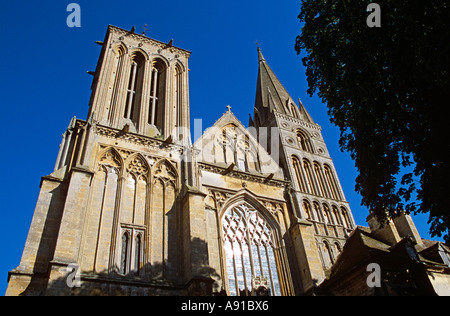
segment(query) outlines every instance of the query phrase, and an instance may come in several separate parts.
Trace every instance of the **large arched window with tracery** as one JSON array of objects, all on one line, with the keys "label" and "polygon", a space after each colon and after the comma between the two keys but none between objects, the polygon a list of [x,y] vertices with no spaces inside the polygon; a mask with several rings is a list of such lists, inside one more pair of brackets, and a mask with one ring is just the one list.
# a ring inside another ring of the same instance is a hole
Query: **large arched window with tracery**
[{"label": "large arched window with tracery", "polygon": [[253,296],[260,295],[281,296],[281,290],[279,274],[277,266],[277,252],[275,231],[261,215],[261,214],[247,203],[242,203],[226,211],[222,220],[223,237],[226,260],[226,269],[228,276],[228,285],[231,296]]}]

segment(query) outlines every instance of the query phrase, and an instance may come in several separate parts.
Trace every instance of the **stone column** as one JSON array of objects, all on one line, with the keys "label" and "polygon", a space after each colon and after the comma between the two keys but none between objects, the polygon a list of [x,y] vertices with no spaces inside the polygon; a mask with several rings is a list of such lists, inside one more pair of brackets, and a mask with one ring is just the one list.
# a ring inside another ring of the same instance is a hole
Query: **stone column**
[{"label": "stone column", "polygon": [[79,252],[85,213],[86,213],[86,206],[88,198],[91,180],[93,174],[89,171],[78,168],[73,168],[72,171],[63,212],[62,219],[53,260],[60,263],[78,263],[78,256]]},{"label": "stone column", "polygon": [[297,221],[292,223],[290,230],[291,237],[293,242],[295,253],[297,259],[303,290],[303,294],[310,294],[314,289],[317,286],[325,279],[325,275],[314,236],[314,231],[311,222],[304,220],[297,219]]},{"label": "stone column", "polygon": [[[45,289],[46,279],[46,273],[49,267],[49,262],[52,260],[61,220],[63,205],[64,207],[65,187],[61,180],[49,176],[42,178],[41,189],[25,246],[19,266],[9,273],[8,278],[8,287],[6,292],[6,296],[18,296],[24,293],[28,295],[41,295]],[[33,288],[33,292],[27,289]]]},{"label": "stone column", "polygon": [[207,235],[206,222],[206,212],[204,202],[205,194],[192,187],[188,187],[187,191],[182,202],[183,207],[182,230],[183,237],[184,267],[184,281],[187,287],[188,295],[212,295],[212,285],[213,281],[210,276],[211,270],[209,263]]}]

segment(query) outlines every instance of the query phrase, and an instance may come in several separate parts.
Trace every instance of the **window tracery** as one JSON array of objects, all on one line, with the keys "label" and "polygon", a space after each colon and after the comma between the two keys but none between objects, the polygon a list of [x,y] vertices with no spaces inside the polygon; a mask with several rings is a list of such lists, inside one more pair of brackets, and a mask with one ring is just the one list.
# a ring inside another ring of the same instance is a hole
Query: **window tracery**
[{"label": "window tracery", "polygon": [[266,293],[275,296],[281,296],[281,287],[278,273],[276,256],[277,248],[274,236],[274,231],[263,217],[256,210],[246,203],[243,203],[227,211],[224,216],[222,221],[223,225],[224,248],[226,257],[226,266],[229,282],[229,288],[231,296],[246,296],[255,295],[257,290],[261,290],[260,286],[266,286]]},{"label": "window tracery", "polygon": [[234,124],[229,124],[218,131],[215,137],[215,162],[224,163],[228,165],[234,164],[236,168],[244,172],[260,172],[260,165],[257,150],[250,140],[249,136],[245,134]]},{"label": "window tracery", "polygon": [[127,172],[136,176],[136,178],[141,178],[146,179],[146,175],[148,174],[149,169],[147,164],[141,157],[137,156],[136,156],[129,162],[127,168]]}]

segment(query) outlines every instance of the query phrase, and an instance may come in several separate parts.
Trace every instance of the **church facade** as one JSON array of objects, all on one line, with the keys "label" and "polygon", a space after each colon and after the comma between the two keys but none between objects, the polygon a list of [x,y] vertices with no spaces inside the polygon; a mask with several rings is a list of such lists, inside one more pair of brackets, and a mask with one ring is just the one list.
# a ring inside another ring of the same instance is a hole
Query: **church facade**
[{"label": "church facade", "polygon": [[7,295],[218,295],[241,296],[269,295],[276,296],[309,295],[325,278],[325,271],[332,266],[356,225],[319,127],[313,120],[301,102],[294,101],[271,69],[258,47],[259,70],[253,118],[247,129],[232,112],[230,108],[192,144],[189,105],[189,51],[109,25],[94,78],[87,120],[73,119],[63,137],[53,173],[42,178],[39,197],[20,265],[9,273]]}]

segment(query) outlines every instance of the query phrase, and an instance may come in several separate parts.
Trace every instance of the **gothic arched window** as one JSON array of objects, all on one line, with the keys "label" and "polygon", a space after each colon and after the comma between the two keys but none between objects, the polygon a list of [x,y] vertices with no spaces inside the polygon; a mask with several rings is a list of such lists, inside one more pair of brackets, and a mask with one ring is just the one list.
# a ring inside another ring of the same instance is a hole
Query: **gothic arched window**
[{"label": "gothic arched window", "polygon": [[139,53],[137,53],[132,56],[131,61],[131,66],[129,78],[128,82],[127,95],[124,117],[131,120],[135,123],[137,123],[137,119],[139,115],[141,100],[143,81],[145,59],[143,55]]},{"label": "gothic arched window", "polygon": [[120,273],[123,275],[127,274],[129,269],[128,270],[129,256],[129,240],[130,240],[128,232],[125,232],[122,237],[121,257],[120,266]]},{"label": "gothic arched window", "polygon": [[166,67],[165,63],[161,60],[158,59],[153,62],[152,67],[152,72],[150,96],[150,107],[149,114],[148,123],[155,126],[163,133],[165,115],[164,111],[165,103],[166,79]]},{"label": "gothic arched window", "polygon": [[159,265],[152,267],[152,273],[167,279],[172,280],[177,277],[178,259],[176,252],[178,248],[177,238],[168,237],[177,235],[177,222],[178,218],[176,205],[177,187],[178,177],[176,170],[170,162],[163,159],[153,167],[152,194],[152,198],[150,210],[151,212],[151,220],[153,224],[151,237],[152,258],[158,258]]},{"label": "gothic arched window", "polygon": [[330,198],[323,178],[322,169],[321,165],[317,162],[315,161],[313,164],[314,172],[321,192],[321,196]]},{"label": "gothic arched window", "polygon": [[326,180],[329,188],[330,188],[332,195],[332,197],[336,200],[341,200],[342,197],[341,196],[338,186],[333,173],[331,169],[328,165],[324,165],[324,171]]},{"label": "gothic arched window", "polygon": [[122,235],[121,246],[121,252],[120,269],[119,271],[121,275],[134,275],[139,276],[143,265],[143,253],[144,249],[143,244],[143,237],[145,232],[145,228],[136,228],[125,224],[126,227],[122,227],[122,231],[124,231]]},{"label": "gothic arched window", "polygon": [[301,192],[307,193],[306,185],[304,181],[304,177],[302,175],[302,167],[300,161],[297,157],[293,156],[292,157],[292,162],[294,170],[294,171],[299,188]]},{"label": "gothic arched window", "polygon": [[311,163],[306,159],[303,160],[303,165],[309,187],[309,192],[314,195],[319,196],[318,187],[317,189],[316,183],[314,180],[313,172],[312,170]]},{"label": "gothic arched window", "polygon": [[310,203],[308,201],[304,200],[303,203],[303,207],[306,217],[306,219],[311,220],[313,220],[312,212]]},{"label": "gothic arched window", "polygon": [[344,226],[348,229],[352,229],[353,227],[353,226],[349,217],[349,215],[346,209],[347,208],[342,207],[341,209],[341,213],[344,221]]},{"label": "gothic arched window", "polygon": [[315,219],[315,220],[319,222],[323,222],[323,215],[320,206],[317,202],[314,202],[313,204],[313,208]]},{"label": "gothic arched window", "polygon": [[217,163],[223,163],[229,166],[234,163],[235,167],[244,172],[260,172],[261,170],[259,159],[257,146],[253,143],[248,135],[247,135],[234,124],[229,124],[218,130],[215,137],[214,146],[214,161]]},{"label": "gothic arched window", "polygon": [[223,238],[229,286],[229,291],[232,296],[251,296],[258,295],[261,291],[272,296],[281,296],[281,288],[277,265],[279,256],[276,243],[275,231],[267,221],[263,218],[260,213],[245,202],[229,209],[224,215],[222,220]]},{"label": "gothic arched window", "polygon": [[306,133],[300,130],[297,130],[297,133],[296,133],[298,144],[301,150],[311,153],[313,152],[311,144],[309,138]]},{"label": "gothic arched window", "polygon": [[182,127],[182,120],[181,122],[182,114],[182,91],[183,83],[182,78],[183,72],[180,66],[178,65],[174,67],[173,86],[173,91],[174,105],[176,112],[176,123],[177,127]]},{"label": "gothic arched window", "polygon": [[324,219],[325,223],[330,225],[334,225],[334,221],[332,215],[328,206],[329,205],[323,204],[323,209]]},{"label": "gothic arched window", "polygon": [[134,252],[134,260],[135,260],[134,264],[135,274],[138,275],[140,274],[141,264],[141,260],[142,254],[141,256],[142,248],[142,239],[141,234],[137,234],[135,238],[134,247],[135,247]]},{"label": "gothic arched window", "polygon": [[332,211],[335,218],[337,222],[337,225],[343,225],[342,220],[337,207],[333,205],[332,207]]},{"label": "gothic arched window", "polygon": [[334,256],[332,251],[331,246],[327,241],[324,241],[323,244],[323,250],[324,264],[325,268],[327,268],[332,267],[330,266],[334,264]]},{"label": "gothic arched window", "polygon": [[299,118],[299,114],[297,108],[294,104],[291,103],[290,106],[290,108],[292,116],[298,119]]}]

